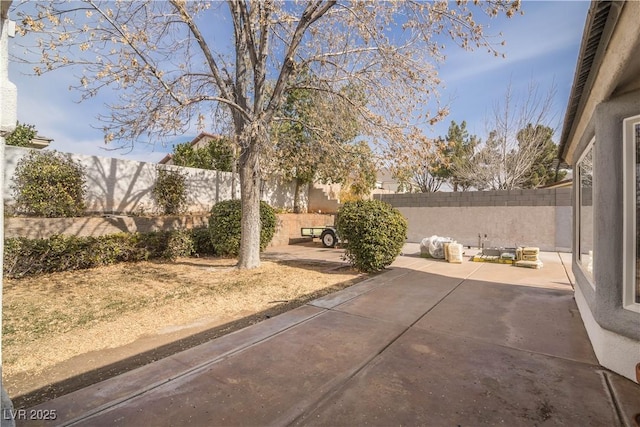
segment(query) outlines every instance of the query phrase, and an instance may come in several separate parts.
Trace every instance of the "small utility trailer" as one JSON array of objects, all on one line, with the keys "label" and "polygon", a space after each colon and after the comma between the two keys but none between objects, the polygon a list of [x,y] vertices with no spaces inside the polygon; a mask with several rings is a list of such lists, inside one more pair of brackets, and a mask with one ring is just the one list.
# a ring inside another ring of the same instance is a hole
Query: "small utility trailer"
[{"label": "small utility trailer", "polygon": [[323,227],[301,227],[301,236],[305,237],[320,238],[321,241],[324,247],[331,248],[335,247],[339,240],[335,227],[331,226],[327,226]]}]

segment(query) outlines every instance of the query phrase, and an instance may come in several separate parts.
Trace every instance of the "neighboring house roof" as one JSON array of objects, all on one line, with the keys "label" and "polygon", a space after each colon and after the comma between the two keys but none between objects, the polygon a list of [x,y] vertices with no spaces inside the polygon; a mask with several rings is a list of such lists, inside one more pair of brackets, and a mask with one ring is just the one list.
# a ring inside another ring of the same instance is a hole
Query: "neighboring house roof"
[{"label": "neighboring house roof", "polygon": [[37,135],[33,138],[32,138],[27,148],[40,149],[46,148],[53,140],[53,139],[45,137],[40,135]]},{"label": "neighboring house roof", "polygon": [[637,17],[640,6],[637,2],[611,1],[593,1],[588,11],[571,92],[568,103],[560,141],[559,154],[560,159],[571,163],[576,143],[575,136],[582,134],[587,123],[597,105],[609,99],[612,94],[621,93],[639,88],[637,76],[640,72],[640,60],[636,53],[640,47],[640,33],[638,29]]},{"label": "neighboring house roof", "polygon": [[[393,193],[397,192],[399,187],[400,187],[400,183],[389,169],[384,167],[376,171],[376,189],[382,189],[387,190]],[[408,185],[414,187],[410,184],[405,182],[405,186]]]},{"label": "neighboring house roof", "polygon": [[[191,146],[197,146],[204,138],[206,143],[210,139],[218,139],[222,136],[204,132],[202,132],[194,138],[190,143]],[[169,153],[159,161],[159,164],[168,164],[171,160],[174,154]]]},{"label": "neighboring house roof", "polygon": [[173,155],[172,153],[168,153],[166,156],[161,159],[158,163],[161,164],[166,164],[172,159]]}]

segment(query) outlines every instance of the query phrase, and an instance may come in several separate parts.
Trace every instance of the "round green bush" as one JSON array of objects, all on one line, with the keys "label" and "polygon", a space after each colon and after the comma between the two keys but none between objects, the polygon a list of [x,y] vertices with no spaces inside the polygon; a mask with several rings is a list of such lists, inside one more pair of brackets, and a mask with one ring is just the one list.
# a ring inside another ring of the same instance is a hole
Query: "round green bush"
[{"label": "round green bush", "polygon": [[152,196],[162,212],[166,215],[172,215],[180,213],[185,210],[187,200],[186,189],[186,184],[187,176],[178,170],[172,169],[166,169],[159,167],[157,169],[157,176],[155,185],[152,191]]},{"label": "round green bush", "polygon": [[211,239],[211,235],[208,226],[203,226],[199,227],[196,227],[190,230],[191,232],[191,238],[194,246],[193,250],[196,256],[215,255],[215,250],[212,243]]},{"label": "round green bush", "polygon": [[376,272],[382,270],[393,262],[400,253],[407,236],[407,222],[400,212],[387,203],[377,200],[359,200],[361,201],[346,202],[339,210],[337,220],[337,232],[341,239],[347,242],[345,255],[354,267],[363,272]]},{"label": "round green bush", "polygon": [[40,151],[32,150],[24,157],[18,161],[14,175],[12,189],[15,196],[16,212],[41,217],[71,217],[80,216],[84,213],[85,207],[84,198],[86,185],[84,167],[66,155],[53,151]]},{"label": "round green bush", "polygon": [[[209,220],[209,228],[214,249],[216,253],[220,255],[237,256],[239,253],[241,234],[241,200],[228,200],[220,202],[213,206]],[[264,250],[273,237],[277,220],[274,209],[264,201],[260,201],[260,219],[261,223],[260,244],[260,251]]]}]

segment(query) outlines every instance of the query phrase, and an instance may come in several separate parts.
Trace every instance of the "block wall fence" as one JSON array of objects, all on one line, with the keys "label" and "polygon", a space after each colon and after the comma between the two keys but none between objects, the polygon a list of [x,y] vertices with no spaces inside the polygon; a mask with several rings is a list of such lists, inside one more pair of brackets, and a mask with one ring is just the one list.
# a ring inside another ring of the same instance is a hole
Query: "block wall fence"
[{"label": "block wall fence", "polygon": [[[91,235],[122,231],[142,231],[202,225],[206,222],[206,214],[215,203],[232,198],[232,173],[211,171],[112,158],[70,154],[69,156],[85,166],[87,177],[87,199],[88,211],[99,215],[116,214],[111,218],[90,217],[86,218],[41,220],[26,218],[5,218],[6,238],[18,235],[29,237],[39,233]],[[452,237],[466,246],[477,246],[481,239],[490,246],[532,245],[548,251],[572,251],[572,188],[470,192],[447,192],[408,194],[375,194],[374,198],[386,201],[400,210],[409,222],[408,242],[417,242],[432,235]],[[188,210],[191,215],[172,218],[148,218],[143,215],[159,211],[151,196],[157,173],[157,167],[179,169],[187,175]],[[333,216],[308,214],[308,218],[303,216],[291,217],[279,225],[284,231],[274,239],[273,245],[286,244],[299,236],[299,227],[328,225],[333,223]],[[278,208],[293,209],[294,183],[273,180],[263,184],[262,199]],[[29,149],[7,146],[5,150],[5,170],[3,196],[5,204],[10,206],[13,201],[11,186],[14,172],[19,159],[28,153]],[[314,211],[320,210],[324,213],[336,212],[338,205],[319,189],[302,189],[302,204]],[[239,198],[239,181],[236,176],[236,192],[235,197]],[[117,214],[136,214],[122,217]]]},{"label": "block wall fence", "polygon": [[[9,217],[5,218],[4,230],[5,238],[23,237],[33,239],[46,238],[56,234],[79,236],[96,236],[126,232],[145,232],[178,229],[189,229],[208,225],[208,215],[195,215],[152,217],[142,217],[120,216],[115,215],[104,217],[56,218],[35,218]],[[269,246],[282,246],[301,241],[300,227],[319,227],[329,225],[333,225],[335,216],[323,214],[277,214],[276,232]]]},{"label": "block wall fence", "polygon": [[386,202],[397,208],[409,222],[408,242],[419,242],[424,238],[434,235],[451,237],[466,246],[477,247],[481,239],[489,246],[513,247],[517,245],[536,246],[545,251],[570,252],[572,247],[572,189],[568,188],[523,190],[466,192],[449,192],[376,195],[375,198]]},{"label": "block wall fence", "polygon": [[[207,213],[215,203],[232,198],[232,173],[150,163],[114,158],[62,153],[85,166],[87,190],[85,198],[88,212],[102,214],[156,213],[158,209],[151,195],[157,176],[157,168],[180,170],[187,176],[187,211],[193,213]],[[280,180],[272,180],[264,183],[261,191],[263,200],[276,208],[293,209],[294,183]],[[12,146],[5,146],[5,169],[3,193],[3,202],[10,206],[13,202],[13,192],[11,188],[13,177],[17,164],[31,149]],[[301,205],[308,206],[308,192],[306,186],[301,192]],[[236,173],[235,199],[240,197],[240,189],[239,178]]]}]

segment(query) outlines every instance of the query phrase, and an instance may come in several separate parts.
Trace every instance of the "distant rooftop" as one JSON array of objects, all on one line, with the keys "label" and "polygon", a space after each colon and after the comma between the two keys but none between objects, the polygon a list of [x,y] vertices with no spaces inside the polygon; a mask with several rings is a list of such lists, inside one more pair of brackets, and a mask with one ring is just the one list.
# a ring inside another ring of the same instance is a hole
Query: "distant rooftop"
[{"label": "distant rooftop", "polygon": [[35,137],[31,139],[30,144],[26,147],[29,148],[38,149],[42,149],[48,147],[49,145],[53,140],[53,139],[45,137],[41,135],[36,135]]}]

